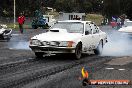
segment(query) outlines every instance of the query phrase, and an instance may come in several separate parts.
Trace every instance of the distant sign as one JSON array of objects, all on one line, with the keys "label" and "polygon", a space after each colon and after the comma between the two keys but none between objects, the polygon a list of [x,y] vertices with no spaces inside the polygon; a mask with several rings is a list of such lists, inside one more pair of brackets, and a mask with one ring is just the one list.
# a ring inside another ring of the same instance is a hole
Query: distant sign
[{"label": "distant sign", "polygon": [[64,12],[60,13],[59,18],[59,20],[85,20],[85,13],[62,13]]}]

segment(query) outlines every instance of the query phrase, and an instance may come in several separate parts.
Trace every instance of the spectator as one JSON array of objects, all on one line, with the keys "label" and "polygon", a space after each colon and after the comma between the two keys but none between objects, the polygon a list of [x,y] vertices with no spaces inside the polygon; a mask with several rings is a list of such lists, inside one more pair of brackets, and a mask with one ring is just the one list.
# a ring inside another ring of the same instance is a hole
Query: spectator
[{"label": "spectator", "polygon": [[112,19],[111,24],[112,28],[116,28],[117,26],[116,18],[114,17],[112,17]]},{"label": "spectator", "polygon": [[20,15],[18,18],[18,20],[20,32],[21,33],[23,34],[23,26],[25,19],[25,17],[21,12]]},{"label": "spectator", "polygon": [[121,18],[119,16],[117,19],[117,28],[118,30],[121,26]]}]

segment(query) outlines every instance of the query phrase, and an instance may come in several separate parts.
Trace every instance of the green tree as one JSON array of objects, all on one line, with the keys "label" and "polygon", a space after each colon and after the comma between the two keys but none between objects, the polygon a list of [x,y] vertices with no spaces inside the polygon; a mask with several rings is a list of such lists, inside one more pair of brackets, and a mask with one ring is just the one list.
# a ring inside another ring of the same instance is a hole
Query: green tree
[{"label": "green tree", "polygon": [[110,18],[113,16],[119,16],[120,14],[120,0],[104,0],[104,11],[106,16]]},{"label": "green tree", "polygon": [[83,12],[88,12],[86,13],[91,12],[92,12],[92,7],[93,7],[92,3],[88,2],[84,1],[86,2],[83,2],[82,9]]}]

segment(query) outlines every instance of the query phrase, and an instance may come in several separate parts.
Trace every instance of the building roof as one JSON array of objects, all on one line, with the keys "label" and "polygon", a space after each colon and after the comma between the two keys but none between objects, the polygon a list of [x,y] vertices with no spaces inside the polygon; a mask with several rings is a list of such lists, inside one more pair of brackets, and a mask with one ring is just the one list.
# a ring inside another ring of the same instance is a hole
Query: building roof
[{"label": "building roof", "polygon": [[75,20],[65,20],[61,21],[57,21],[60,22],[76,22],[87,23],[85,22],[91,23],[91,21],[87,21]]}]

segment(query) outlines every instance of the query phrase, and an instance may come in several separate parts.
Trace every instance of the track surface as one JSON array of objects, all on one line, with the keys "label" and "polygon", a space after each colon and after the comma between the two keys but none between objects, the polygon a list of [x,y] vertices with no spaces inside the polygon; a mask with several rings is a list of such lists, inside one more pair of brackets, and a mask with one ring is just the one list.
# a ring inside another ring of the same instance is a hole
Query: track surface
[{"label": "track surface", "polygon": [[[4,41],[0,41],[0,88],[82,88],[82,82],[83,81],[78,78],[82,77],[81,72],[82,67],[85,67],[86,70],[88,70],[90,79],[127,79],[132,80],[132,72],[131,67],[132,69],[131,61],[132,57],[130,56],[117,56],[109,54],[109,55],[105,53],[101,56],[91,55],[86,55],[81,58],[83,59],[77,60],[73,59],[71,56],[65,55],[58,55],[40,58],[35,58],[34,53],[27,47],[30,37],[36,34],[38,34],[45,31],[46,30],[39,29],[37,30],[27,29],[23,35],[20,35],[18,31],[14,31],[12,39],[8,42]],[[122,85],[124,86],[117,86],[113,85],[111,86],[86,86],[86,88],[132,88],[132,85],[128,86]],[[108,35],[112,33],[113,31],[109,28],[111,27],[102,27],[102,29],[108,33]],[[115,68],[113,69],[107,69],[109,68]],[[24,46],[22,48],[22,45],[26,45]],[[107,51],[109,49],[106,49],[106,53]],[[124,69],[125,70],[120,70],[120,69]],[[104,29],[109,29],[107,30]]]}]

